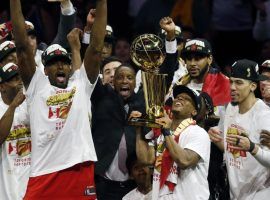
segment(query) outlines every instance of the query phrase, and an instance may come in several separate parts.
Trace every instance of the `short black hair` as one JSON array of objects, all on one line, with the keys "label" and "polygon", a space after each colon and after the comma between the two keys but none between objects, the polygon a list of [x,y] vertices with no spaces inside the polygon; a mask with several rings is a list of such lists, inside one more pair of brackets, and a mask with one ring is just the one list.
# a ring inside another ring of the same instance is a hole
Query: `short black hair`
[{"label": "short black hair", "polygon": [[102,61],[100,69],[101,74],[102,73],[103,73],[104,66],[111,62],[120,62],[122,65],[122,61],[120,59],[115,56],[111,56],[106,58]]},{"label": "short black hair", "polygon": [[136,77],[136,71],[133,66],[128,63],[122,63],[115,71],[115,75],[119,70],[120,69],[123,67],[125,67],[130,68],[134,73]]}]

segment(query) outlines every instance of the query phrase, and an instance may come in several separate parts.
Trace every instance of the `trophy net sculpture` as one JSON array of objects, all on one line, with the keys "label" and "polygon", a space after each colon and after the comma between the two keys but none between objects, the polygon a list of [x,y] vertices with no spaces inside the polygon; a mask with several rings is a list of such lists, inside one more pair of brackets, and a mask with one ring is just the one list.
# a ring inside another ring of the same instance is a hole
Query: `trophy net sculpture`
[{"label": "trophy net sculpture", "polygon": [[160,125],[155,123],[155,119],[164,116],[164,100],[166,92],[166,84],[165,80],[166,74],[159,74],[159,68],[163,62],[165,58],[164,49],[164,43],[161,38],[153,34],[144,34],[137,37],[133,42],[131,46],[131,58],[134,63],[142,70],[142,79],[144,95],[146,107],[146,113],[148,115],[144,118],[135,118],[131,119],[129,123],[136,126],[145,126],[155,128],[161,127]]}]

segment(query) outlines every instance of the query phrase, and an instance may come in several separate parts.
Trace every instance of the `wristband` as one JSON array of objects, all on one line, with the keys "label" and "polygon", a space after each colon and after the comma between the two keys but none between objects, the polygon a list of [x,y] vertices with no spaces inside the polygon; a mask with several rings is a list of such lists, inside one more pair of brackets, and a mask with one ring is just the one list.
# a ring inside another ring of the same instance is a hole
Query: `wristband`
[{"label": "wristband", "polygon": [[74,9],[73,5],[70,0],[69,1],[61,2],[60,6],[61,8],[61,13],[66,16],[69,16],[75,13],[75,9]]},{"label": "wristband", "polygon": [[167,41],[166,39],[165,45],[166,53],[173,54],[177,52],[177,44],[176,39],[175,39],[171,41]]},{"label": "wristband", "polygon": [[253,142],[249,140],[250,142],[250,147],[248,151],[251,153],[254,149],[255,147],[255,143],[253,143]]},{"label": "wristband", "polygon": [[87,44],[91,43],[90,42],[90,33],[86,33],[86,32],[83,34],[82,43]]},{"label": "wristband", "polygon": [[172,135],[171,134],[170,130],[162,128],[161,131],[164,137],[168,136]]}]

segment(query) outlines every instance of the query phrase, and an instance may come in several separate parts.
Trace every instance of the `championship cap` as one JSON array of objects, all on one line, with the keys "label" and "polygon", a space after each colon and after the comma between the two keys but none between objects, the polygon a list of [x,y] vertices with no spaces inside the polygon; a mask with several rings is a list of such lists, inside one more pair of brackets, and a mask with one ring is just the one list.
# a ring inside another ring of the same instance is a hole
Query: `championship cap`
[{"label": "championship cap", "polygon": [[0,45],[0,61],[1,61],[9,54],[15,51],[16,50],[16,46],[15,46],[14,42],[10,41],[6,41],[1,44]]},{"label": "championship cap", "polygon": [[68,62],[69,64],[71,63],[71,59],[69,53],[63,47],[58,44],[51,44],[42,54],[42,62],[45,68],[49,61],[50,62],[56,60],[64,60]]},{"label": "championship cap", "polygon": [[251,60],[245,59],[244,59],[236,61],[232,66],[231,71],[231,77],[244,79],[254,81],[256,81],[254,82],[266,80],[269,79],[265,76],[261,75],[259,75],[258,70],[259,72],[259,68],[257,63]]},{"label": "championship cap", "polygon": [[212,49],[210,44],[207,40],[198,38],[197,39],[193,39],[189,40],[185,43],[185,47],[184,48],[182,51],[182,56],[185,58],[187,55],[192,54],[199,54],[207,56],[212,54]]},{"label": "championship cap", "polygon": [[199,94],[197,94],[197,92],[192,89],[189,88],[183,85],[176,85],[173,90],[173,97],[176,98],[178,94],[184,93],[188,94],[192,99],[194,103],[195,107],[195,110],[196,108],[197,112],[199,112],[201,107],[201,102]]},{"label": "championship cap", "polygon": [[18,75],[18,66],[16,64],[12,63],[7,63],[7,64],[0,68],[0,83],[2,83],[7,81],[16,75]]}]

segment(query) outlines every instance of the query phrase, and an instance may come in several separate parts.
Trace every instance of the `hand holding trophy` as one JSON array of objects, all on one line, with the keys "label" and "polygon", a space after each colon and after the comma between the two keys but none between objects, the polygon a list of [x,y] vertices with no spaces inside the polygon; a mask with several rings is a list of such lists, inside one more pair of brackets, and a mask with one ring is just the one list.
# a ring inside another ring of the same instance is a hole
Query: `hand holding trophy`
[{"label": "hand holding trophy", "polygon": [[137,37],[133,42],[131,46],[131,58],[134,63],[142,70],[142,80],[144,93],[144,97],[146,106],[146,112],[147,116],[144,118],[132,118],[128,121],[130,125],[139,126],[144,126],[154,128],[159,128],[162,126],[154,121],[157,118],[164,117],[164,100],[166,92],[166,84],[165,80],[166,74],[158,74],[159,68],[165,59],[164,48],[164,43],[161,38],[153,34],[144,34]]}]

